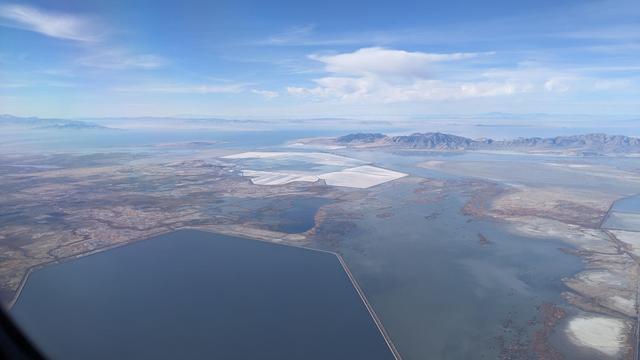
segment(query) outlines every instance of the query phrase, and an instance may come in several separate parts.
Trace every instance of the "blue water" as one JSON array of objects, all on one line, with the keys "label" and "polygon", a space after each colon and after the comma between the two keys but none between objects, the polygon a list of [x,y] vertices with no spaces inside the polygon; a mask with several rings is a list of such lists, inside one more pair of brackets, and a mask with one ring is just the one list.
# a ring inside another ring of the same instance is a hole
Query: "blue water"
[{"label": "blue water", "polygon": [[614,230],[640,231],[640,214],[632,212],[610,211],[605,221],[602,226],[602,228]]},{"label": "blue water", "polygon": [[[159,144],[201,141],[210,142],[218,142],[217,147],[253,149],[278,146],[297,139],[312,137],[331,137],[340,136],[348,133],[366,131],[358,128],[327,129],[307,128],[302,127],[293,129],[255,130],[244,130],[240,131],[204,129],[56,129],[1,130],[0,135],[0,153],[37,152],[45,151],[56,152],[73,152],[112,151]],[[392,130],[378,127],[376,131],[388,132]]]},{"label": "blue water", "polygon": [[603,228],[608,229],[635,231],[640,231],[640,194],[618,200],[613,204],[612,208],[602,226]]},{"label": "blue water", "polygon": [[305,137],[318,136],[333,136],[343,134],[335,130],[322,131],[314,130],[243,131],[187,130],[130,130],[98,129],[96,130],[41,130],[19,131],[3,131],[0,135],[0,152],[28,151],[85,152],[104,150],[115,150],[134,147],[141,147],[156,144],[201,141],[210,141],[221,142],[218,146],[232,148],[240,147],[245,148],[251,148],[280,145],[288,141]]},{"label": "blue water", "polygon": [[640,195],[634,195],[636,196],[629,197],[616,201],[613,207],[613,210],[625,212],[640,212]]},{"label": "blue water", "polygon": [[144,241],[38,270],[31,275],[18,301],[10,311],[29,337],[52,359],[375,359],[394,359],[379,331],[336,257],[332,254],[189,230],[182,230]]}]

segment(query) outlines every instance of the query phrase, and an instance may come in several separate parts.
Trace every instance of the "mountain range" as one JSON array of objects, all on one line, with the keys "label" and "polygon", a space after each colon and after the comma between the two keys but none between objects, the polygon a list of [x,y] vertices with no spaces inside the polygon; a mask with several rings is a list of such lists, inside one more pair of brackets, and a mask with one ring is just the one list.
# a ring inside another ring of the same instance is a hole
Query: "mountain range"
[{"label": "mountain range", "polygon": [[4,128],[25,129],[96,129],[105,128],[105,127],[91,122],[75,120],[57,119],[46,119],[34,117],[20,117],[9,115],[0,115],[0,127]]},{"label": "mountain range", "polygon": [[560,136],[548,138],[534,137],[526,138],[522,137],[510,140],[495,140],[486,138],[476,139],[436,132],[414,133],[410,135],[390,136],[378,133],[355,133],[336,138],[332,141],[337,145],[352,147],[389,147],[409,149],[419,149],[449,151],[466,150],[522,151],[527,152],[541,152],[568,151],[585,155],[593,154],[624,153],[640,153],[640,139],[621,135],[609,135],[600,133],[566,136]]}]

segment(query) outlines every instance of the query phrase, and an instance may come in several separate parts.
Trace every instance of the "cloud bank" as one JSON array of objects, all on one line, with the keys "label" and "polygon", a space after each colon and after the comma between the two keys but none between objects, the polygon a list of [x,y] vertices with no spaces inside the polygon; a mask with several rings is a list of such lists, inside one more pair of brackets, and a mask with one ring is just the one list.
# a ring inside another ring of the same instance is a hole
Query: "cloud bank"
[{"label": "cloud bank", "polygon": [[435,53],[417,52],[373,47],[360,49],[354,52],[329,55],[311,55],[310,58],[323,63],[325,70],[330,75],[313,80],[317,86],[309,88],[301,87],[288,87],[287,92],[293,95],[302,96],[333,97],[348,101],[361,100],[370,100],[382,102],[396,102],[430,100],[442,100],[460,98],[506,95],[529,90],[529,85],[515,79],[479,76],[476,81],[444,80],[437,78],[437,64],[463,61],[494,54],[490,53]]},{"label": "cloud bank", "polygon": [[441,101],[474,98],[508,96],[524,93],[565,93],[571,91],[597,91],[607,88],[629,86],[629,82],[616,81],[592,77],[576,71],[548,68],[534,62],[524,62],[496,67],[487,67],[486,63],[479,65],[469,62],[484,59],[489,63],[496,63],[495,52],[477,53],[439,53],[413,52],[375,47],[350,52],[328,55],[311,55],[310,58],[323,64],[326,76],[314,79],[315,86],[309,87],[287,86],[288,94],[300,97],[323,99],[337,99],[349,102],[359,102],[364,101],[380,103],[435,101]]}]

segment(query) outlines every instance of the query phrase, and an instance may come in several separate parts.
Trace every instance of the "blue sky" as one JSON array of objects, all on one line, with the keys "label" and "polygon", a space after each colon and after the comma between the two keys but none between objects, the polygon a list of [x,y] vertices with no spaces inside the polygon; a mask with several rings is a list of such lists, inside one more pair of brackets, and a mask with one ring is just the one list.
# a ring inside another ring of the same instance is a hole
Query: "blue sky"
[{"label": "blue sky", "polygon": [[640,113],[640,4],[637,0],[593,1],[299,1],[64,1],[0,2],[0,112],[26,116],[59,117],[207,115],[233,117],[404,116],[431,114],[471,114],[491,112],[578,114],[619,114],[635,116]]}]

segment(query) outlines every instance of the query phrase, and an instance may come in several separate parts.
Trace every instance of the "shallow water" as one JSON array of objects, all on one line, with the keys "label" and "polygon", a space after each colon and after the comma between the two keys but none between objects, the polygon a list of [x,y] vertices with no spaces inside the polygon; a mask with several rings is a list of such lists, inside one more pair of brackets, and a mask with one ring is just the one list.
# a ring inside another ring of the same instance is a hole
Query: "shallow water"
[{"label": "shallow water", "polygon": [[[500,182],[533,186],[559,186],[596,191],[606,189],[610,192],[614,191],[625,197],[640,191],[640,182],[622,178],[620,174],[595,171],[574,171],[555,164],[578,164],[637,172],[638,162],[637,158],[623,157],[574,157],[547,155],[505,154],[474,152],[453,153],[426,151],[401,151],[391,152],[376,150],[338,150],[339,154],[373,162],[379,166],[421,177],[444,179],[464,177],[471,178],[478,178]],[[433,168],[424,168],[419,165],[427,161],[437,161],[441,163]],[[639,200],[628,200],[638,209]],[[580,181],[575,181],[578,176]]]},{"label": "shallow water", "polygon": [[331,202],[330,200],[319,198],[298,198],[290,200],[290,206],[283,209],[278,209],[278,219],[275,221],[271,221],[272,225],[268,227],[272,230],[288,233],[301,233],[309,230],[315,226],[315,215],[319,208]]},{"label": "shallow water", "polygon": [[256,227],[287,233],[300,233],[305,232],[313,228],[315,224],[315,216],[318,210],[323,206],[330,203],[331,200],[319,197],[303,197],[282,196],[278,197],[271,197],[267,199],[257,198],[244,198],[228,197],[220,198],[218,202],[212,204],[208,211],[214,216],[221,213],[236,217],[239,223],[248,223]]},{"label": "shallow water", "polygon": [[616,201],[613,205],[607,217],[602,225],[602,228],[632,231],[640,231],[640,195],[636,195],[628,197]]},{"label": "shallow water", "polygon": [[629,212],[640,213],[640,195],[633,196],[616,201],[612,208],[612,210],[620,211],[625,212]]},{"label": "shallow water", "polygon": [[53,359],[170,359],[193,358],[226,359],[393,359],[383,338],[336,257],[332,254],[189,230],[176,232],[38,270],[31,275],[18,301],[11,311],[18,323],[42,350]]},{"label": "shallow water", "polygon": [[616,230],[636,231],[640,231],[640,213],[630,212],[615,211],[611,211],[608,215],[602,227],[602,228]]},{"label": "shallow water", "polygon": [[107,129],[63,130],[46,129],[48,130],[30,130],[26,131],[10,130],[0,132],[0,153],[15,153],[17,148],[21,152],[39,152],[43,151],[62,152],[86,152],[99,151],[130,150],[145,151],[143,147],[155,144],[175,143],[199,141],[211,141],[217,143],[216,147],[237,148],[253,148],[279,145],[287,141],[310,136],[333,136],[341,134],[336,130],[329,131],[306,130],[248,131],[187,130],[123,130]]},{"label": "shallow water", "polygon": [[[394,185],[383,191],[383,204],[393,207],[385,210],[393,215],[381,219],[372,211],[353,221],[356,227],[345,235],[343,240],[329,246],[318,239],[318,246],[325,246],[342,254],[382,320],[399,350],[405,359],[494,359],[500,357],[500,343],[527,342],[534,328],[529,324],[539,316],[537,307],[543,303],[566,304],[559,294],[565,289],[560,279],[574,274],[582,268],[580,259],[559,250],[563,243],[515,236],[494,222],[473,220],[459,213],[465,199],[452,195],[441,201],[429,203],[412,202],[416,197],[411,186]],[[489,244],[482,245],[479,233],[488,240]]]}]

